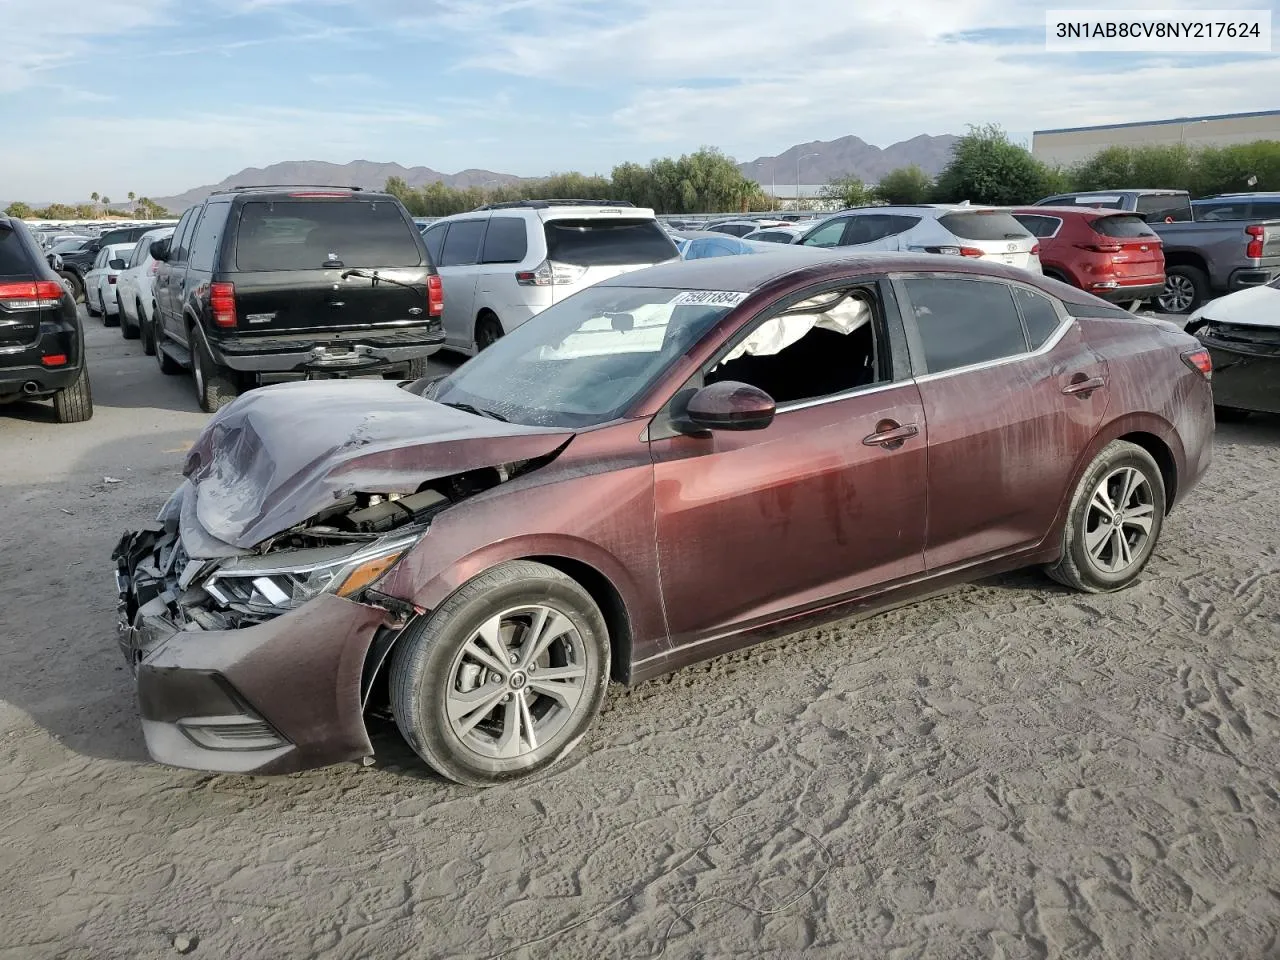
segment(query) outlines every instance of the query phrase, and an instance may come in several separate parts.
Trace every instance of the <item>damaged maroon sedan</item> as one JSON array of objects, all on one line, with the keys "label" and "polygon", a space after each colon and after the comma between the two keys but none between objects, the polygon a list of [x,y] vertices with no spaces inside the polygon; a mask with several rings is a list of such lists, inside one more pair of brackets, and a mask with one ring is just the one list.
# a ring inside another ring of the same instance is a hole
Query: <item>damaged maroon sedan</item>
[{"label": "damaged maroon sedan", "polygon": [[1201,344],[1171,325],[1139,318],[1061,283],[1008,268],[954,258],[889,254],[845,257],[781,250],[774,254],[663,265],[602,282],[544,311],[444,379],[407,388],[375,381],[283,384],[251,391],[215,415],[187,457],[183,481],[150,530],[126,534],[116,551],[124,653],[135,670],[146,745],[159,762],[218,771],[280,773],[373,755],[364,715],[387,705],[412,749],[445,777],[484,786],[540,770],[571,751],[599,709],[608,682],[632,683],[778,634],[917,597],[947,584],[1034,564],[1081,591],[1110,591],[1132,584],[1149,561],[1168,510],[1187,495],[1208,468],[1213,428],[1209,357]]}]

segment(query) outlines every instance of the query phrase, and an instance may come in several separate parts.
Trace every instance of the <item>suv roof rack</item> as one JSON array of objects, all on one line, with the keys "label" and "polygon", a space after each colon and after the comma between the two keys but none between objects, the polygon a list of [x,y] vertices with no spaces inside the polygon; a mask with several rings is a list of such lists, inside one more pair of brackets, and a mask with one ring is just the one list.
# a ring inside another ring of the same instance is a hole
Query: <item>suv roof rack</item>
[{"label": "suv roof rack", "polygon": [[545,199],[541,200],[522,200],[485,204],[475,208],[477,211],[521,208],[532,209],[545,209],[555,206],[596,206],[635,207],[632,203],[628,201],[593,199]]},{"label": "suv roof rack", "polygon": [[263,185],[238,185],[215,192],[239,192],[255,190],[304,188],[311,189],[346,190],[360,193],[364,188],[357,186],[347,186],[327,184],[265,184]]}]

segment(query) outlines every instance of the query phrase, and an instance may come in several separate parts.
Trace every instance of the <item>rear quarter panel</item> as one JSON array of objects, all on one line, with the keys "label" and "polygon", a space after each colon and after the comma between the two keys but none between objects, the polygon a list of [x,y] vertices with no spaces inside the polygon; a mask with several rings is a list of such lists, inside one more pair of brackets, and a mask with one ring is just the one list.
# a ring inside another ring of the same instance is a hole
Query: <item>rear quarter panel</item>
[{"label": "rear quarter panel", "polygon": [[1130,320],[1115,318],[1084,318],[1079,321],[1091,345],[1108,363],[1108,388],[1111,398],[1102,427],[1077,466],[1076,477],[1080,476],[1102,448],[1112,441],[1131,433],[1148,433],[1159,439],[1170,451],[1176,473],[1176,488],[1169,492],[1169,508],[1182,501],[1206,473],[1211,463],[1214,428],[1212,385],[1182,362],[1181,352],[1199,348],[1198,340],[1168,324],[1135,316]]}]

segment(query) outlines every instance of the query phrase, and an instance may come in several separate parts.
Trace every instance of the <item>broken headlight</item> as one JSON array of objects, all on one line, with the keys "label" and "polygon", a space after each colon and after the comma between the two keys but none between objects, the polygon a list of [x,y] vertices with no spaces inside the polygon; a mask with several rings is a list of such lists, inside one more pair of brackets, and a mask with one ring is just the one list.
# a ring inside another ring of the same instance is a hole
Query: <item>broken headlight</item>
[{"label": "broken headlight", "polygon": [[264,556],[237,559],[218,568],[201,586],[221,606],[261,614],[278,614],[295,608],[322,593],[350,597],[380,579],[420,539],[421,531],[410,535],[384,538],[371,543],[278,552]]}]

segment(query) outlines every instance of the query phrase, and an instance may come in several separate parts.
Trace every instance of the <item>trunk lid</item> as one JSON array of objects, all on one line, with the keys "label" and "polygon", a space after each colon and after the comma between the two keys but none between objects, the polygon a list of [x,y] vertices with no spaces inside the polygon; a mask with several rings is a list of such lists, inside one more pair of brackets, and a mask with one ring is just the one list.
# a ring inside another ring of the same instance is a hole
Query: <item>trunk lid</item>
[{"label": "trunk lid", "polygon": [[1038,259],[1032,252],[1038,243],[1037,239],[1008,212],[997,210],[954,211],[939,217],[938,223],[962,242],[962,246],[982,250],[981,259],[1028,269],[1038,267]]},{"label": "trunk lid", "polygon": [[[1141,217],[1131,214],[1117,214],[1095,218],[1090,225],[1097,237],[1097,244],[1111,253],[1111,260],[1115,276],[1120,279],[1163,276],[1164,268],[1163,244],[1159,237]],[[1120,247],[1116,251],[1107,248]]]},{"label": "trunk lid", "polygon": [[11,351],[31,346],[39,341],[41,318],[59,309],[59,304],[38,296],[35,285],[37,278],[20,236],[10,228],[0,228],[0,350]]},{"label": "trunk lid", "polygon": [[[235,270],[217,278],[234,283],[238,332],[243,337],[313,332],[318,328],[335,331],[427,323],[427,266],[416,231],[395,203],[343,195],[332,198],[248,201],[241,207],[229,256]],[[412,287],[407,289],[394,283],[341,275],[352,268],[368,271]]]}]

